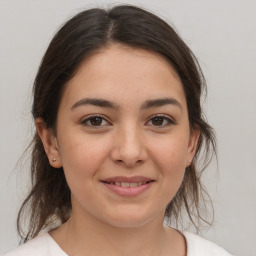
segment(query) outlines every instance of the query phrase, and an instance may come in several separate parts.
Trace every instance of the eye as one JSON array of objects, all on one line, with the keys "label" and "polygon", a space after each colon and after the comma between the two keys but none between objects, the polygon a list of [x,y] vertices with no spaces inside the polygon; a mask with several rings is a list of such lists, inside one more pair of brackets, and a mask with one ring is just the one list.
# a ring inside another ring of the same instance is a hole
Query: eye
[{"label": "eye", "polygon": [[104,118],[101,116],[97,115],[95,116],[91,116],[81,121],[81,125],[82,123],[85,126],[98,127],[107,126],[111,124]]},{"label": "eye", "polygon": [[167,117],[163,115],[157,115],[153,117],[146,123],[151,126],[161,127],[165,127],[172,124],[176,124],[175,123],[172,119]]}]

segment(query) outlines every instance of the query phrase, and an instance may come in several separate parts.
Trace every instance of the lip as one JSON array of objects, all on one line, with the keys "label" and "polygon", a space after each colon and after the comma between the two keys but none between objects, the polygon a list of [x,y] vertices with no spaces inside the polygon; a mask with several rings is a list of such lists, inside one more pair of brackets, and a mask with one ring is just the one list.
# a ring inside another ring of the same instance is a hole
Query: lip
[{"label": "lip", "polygon": [[[112,177],[105,179],[101,180],[101,182],[106,188],[112,192],[113,192],[118,195],[128,197],[134,197],[138,196],[150,188],[155,181],[153,179],[141,176],[126,177],[124,176],[114,176],[116,177]],[[116,182],[121,183],[121,182],[128,183],[144,183],[137,186],[129,187],[125,187],[118,185],[115,184]]]},{"label": "lip", "polygon": [[103,182],[107,182],[111,183],[116,182],[127,182],[131,183],[138,182],[146,182],[153,181],[155,180],[147,177],[141,176],[134,176],[130,177],[124,176],[113,176],[115,177],[111,177],[104,179],[100,180]]}]

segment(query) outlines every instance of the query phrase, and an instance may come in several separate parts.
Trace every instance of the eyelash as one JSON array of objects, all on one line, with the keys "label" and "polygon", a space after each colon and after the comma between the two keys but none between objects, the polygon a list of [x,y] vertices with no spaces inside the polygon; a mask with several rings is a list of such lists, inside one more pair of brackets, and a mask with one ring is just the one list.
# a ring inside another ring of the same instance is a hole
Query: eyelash
[{"label": "eyelash", "polygon": [[89,121],[90,123],[93,119],[97,118],[99,118],[103,121],[104,121],[108,123],[108,125],[110,125],[110,121],[109,123],[104,116],[100,115],[94,115],[90,116],[83,120],[81,122],[82,125],[89,126],[95,128],[102,127],[102,125],[98,125],[100,126],[89,124]]},{"label": "eyelash", "polygon": [[168,123],[164,125],[153,125],[152,123],[152,126],[155,126],[157,128],[161,128],[171,125],[175,125],[176,123],[173,119],[168,116],[168,117],[162,114],[157,114],[153,116],[152,116],[147,123],[151,121],[151,123],[153,119],[156,118],[162,118],[164,123],[165,120]]},{"label": "eyelash", "polygon": [[[95,128],[99,128],[103,126],[108,126],[112,124],[108,121],[107,121],[105,117],[101,115],[92,115],[81,121],[81,124],[85,126],[87,126]],[[146,124],[153,120],[155,118],[162,118],[164,123],[165,120],[167,123],[163,125],[155,125],[153,124],[149,126],[155,126],[157,128],[162,128],[171,125],[175,125],[176,123],[173,119],[162,114],[157,114],[153,116],[146,122]],[[100,125],[93,125],[92,123],[89,124],[90,121],[91,123],[94,118],[95,119],[98,118],[99,118],[101,122]],[[102,125],[102,121],[103,123],[104,121],[108,123],[107,125]]]}]

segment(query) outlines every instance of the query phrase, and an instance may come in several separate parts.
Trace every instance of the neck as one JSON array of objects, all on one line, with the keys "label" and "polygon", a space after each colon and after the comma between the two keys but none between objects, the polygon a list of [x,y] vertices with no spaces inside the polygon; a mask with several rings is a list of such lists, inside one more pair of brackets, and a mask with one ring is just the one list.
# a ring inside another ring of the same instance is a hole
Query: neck
[{"label": "neck", "polygon": [[52,236],[66,253],[71,256],[82,256],[85,252],[89,255],[105,255],[114,256],[121,255],[126,256],[131,255],[150,256],[156,255],[160,256],[169,255],[180,255],[185,256],[184,238],[175,230],[163,226],[163,216],[162,216],[140,226],[132,227],[117,227],[109,224],[98,219],[96,220],[87,216],[85,219],[73,212],[71,219],[60,228],[53,232]]}]

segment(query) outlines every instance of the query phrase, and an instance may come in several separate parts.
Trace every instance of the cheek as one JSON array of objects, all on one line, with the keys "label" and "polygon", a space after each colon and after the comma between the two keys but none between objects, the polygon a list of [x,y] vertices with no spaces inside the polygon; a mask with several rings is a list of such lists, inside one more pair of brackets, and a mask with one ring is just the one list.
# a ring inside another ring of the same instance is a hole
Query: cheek
[{"label": "cheek", "polygon": [[176,135],[178,136],[171,136],[163,139],[159,142],[153,142],[151,148],[150,146],[152,153],[150,154],[154,157],[154,161],[160,166],[163,171],[165,170],[168,172],[175,172],[180,170],[181,169],[185,169],[186,165],[186,159],[188,148],[188,141],[184,136],[180,136]]},{"label": "cheek", "polygon": [[100,167],[107,156],[108,150],[108,143],[101,140],[92,140],[89,136],[85,137],[84,135],[78,136],[67,136],[60,138],[60,156],[63,167],[66,177],[67,181],[70,186],[70,188],[75,187],[79,188],[78,184],[85,183],[94,179]]},{"label": "cheek", "polygon": [[170,139],[166,138],[162,143],[158,143],[158,145],[151,148],[153,150],[152,154],[154,157],[154,161],[158,168],[160,177],[159,178],[163,186],[163,194],[162,196],[166,198],[166,203],[170,202],[177,192],[182,182],[185,173],[186,163],[187,145],[187,141],[183,138],[178,136],[174,139]]}]

